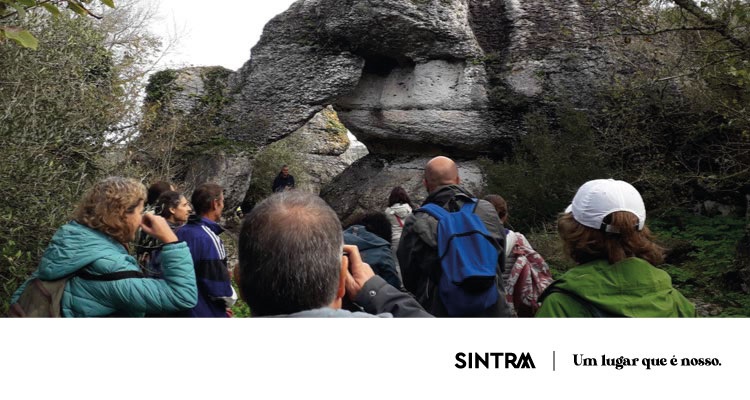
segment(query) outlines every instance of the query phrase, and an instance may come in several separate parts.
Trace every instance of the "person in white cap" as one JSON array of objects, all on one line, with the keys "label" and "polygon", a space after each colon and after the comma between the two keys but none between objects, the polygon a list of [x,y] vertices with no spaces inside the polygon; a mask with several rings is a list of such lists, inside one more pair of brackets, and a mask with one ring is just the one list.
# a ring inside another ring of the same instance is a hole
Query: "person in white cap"
[{"label": "person in white cap", "polygon": [[639,192],[627,182],[610,179],[600,179],[587,182],[579,188],[571,204],[558,219],[558,231],[563,243],[565,252],[579,264],[549,286],[539,298],[542,303],[536,317],[696,317],[695,306],[672,286],[670,276],[664,271],[655,267],[663,262],[664,254],[663,249],[652,241],[650,230],[645,226],[646,216],[645,206]]}]

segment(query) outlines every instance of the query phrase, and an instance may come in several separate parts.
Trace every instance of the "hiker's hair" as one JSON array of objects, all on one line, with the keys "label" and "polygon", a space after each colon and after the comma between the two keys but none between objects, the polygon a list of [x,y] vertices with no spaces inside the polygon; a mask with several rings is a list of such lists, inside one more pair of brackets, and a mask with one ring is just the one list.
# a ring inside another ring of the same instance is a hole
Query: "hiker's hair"
[{"label": "hiker's hair", "polygon": [[279,192],[265,199],[246,216],[241,228],[239,240],[239,282],[240,294],[255,316],[281,315],[323,307],[332,303],[336,295],[339,282],[343,245],[342,227],[335,212],[319,197],[300,191]]},{"label": "hiker's hair", "polygon": [[204,183],[197,187],[194,191],[191,197],[191,202],[196,215],[200,216],[211,210],[212,202],[221,198],[223,191],[222,186],[214,183]]},{"label": "hiker's hair", "polygon": [[390,243],[392,239],[392,227],[384,212],[371,212],[358,217],[348,226],[357,225],[362,225],[369,232],[374,234]]},{"label": "hiker's hair", "polygon": [[401,185],[393,188],[389,196],[388,201],[388,205],[389,207],[399,203],[402,204],[407,204],[413,208],[413,205],[405,189]]},{"label": "hiker's hair", "polygon": [[484,197],[484,201],[485,200],[491,203],[494,207],[496,211],[501,222],[505,223],[508,216],[509,218],[507,203],[503,197],[499,195],[495,194],[491,194]]},{"label": "hiker's hair", "polygon": [[155,213],[167,219],[173,215],[169,208],[175,208],[179,206],[183,195],[178,192],[169,190],[165,192],[160,195],[156,202],[155,207]]},{"label": "hiker's hair", "polygon": [[636,257],[644,259],[653,265],[663,264],[664,258],[664,250],[660,246],[653,242],[650,230],[645,225],[642,231],[637,231],[638,217],[631,212],[623,211],[617,211],[605,217],[604,222],[616,228],[620,233],[608,233],[585,226],[576,221],[571,213],[562,213],[558,219],[558,232],[563,242],[564,252],[575,261],[580,264],[600,259],[607,259],[610,265],[630,257]]},{"label": "hiker's hair", "polygon": [[172,190],[172,185],[165,181],[158,181],[149,186],[146,201],[146,205],[154,205],[163,192]]},{"label": "hiker's hair", "polygon": [[133,179],[118,177],[109,177],[97,183],[83,196],[74,213],[73,219],[79,223],[106,234],[112,237],[122,244],[128,243],[134,235],[125,215],[133,213],[138,206],[146,197],[145,187],[139,182]]}]

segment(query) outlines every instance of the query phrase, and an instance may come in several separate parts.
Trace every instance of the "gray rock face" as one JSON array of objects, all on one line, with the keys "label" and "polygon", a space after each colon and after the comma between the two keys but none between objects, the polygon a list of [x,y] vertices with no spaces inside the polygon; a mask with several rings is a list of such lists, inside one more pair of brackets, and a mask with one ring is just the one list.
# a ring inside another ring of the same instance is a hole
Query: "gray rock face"
[{"label": "gray rock face", "polygon": [[266,25],[261,41],[253,48],[251,60],[231,79],[236,94],[231,113],[230,137],[262,144],[276,140],[295,131],[324,106],[333,104],[345,125],[374,152],[380,154],[411,154],[446,153],[469,156],[484,154],[502,155],[509,140],[523,133],[523,114],[533,107],[553,107],[563,101],[581,109],[587,107],[610,66],[606,53],[591,40],[601,19],[586,1],[518,0],[395,0],[370,1],[306,0],[297,2]]},{"label": "gray rock face", "polygon": [[[523,116],[530,110],[552,109],[563,103],[580,109],[590,107],[593,95],[608,76],[611,65],[605,50],[590,40],[601,21],[587,1],[525,0],[388,0],[374,1],[306,0],[297,2],[267,25],[262,38],[252,52],[252,58],[232,80],[237,94],[233,107],[237,122],[231,128],[231,137],[260,142],[276,140],[295,131],[323,106],[331,103],[348,129],[369,148],[371,155],[343,171],[344,176],[322,191],[344,217],[354,210],[376,205],[396,183],[410,184],[412,193],[420,194],[418,171],[428,155],[445,154],[469,159],[482,155],[502,156],[508,153],[508,142],[525,131]],[[420,162],[389,164],[386,160],[405,158]]]},{"label": "gray rock face", "polygon": [[174,83],[174,87],[180,89],[174,91],[170,102],[171,108],[173,111],[187,114],[195,110],[198,105],[198,99],[205,94],[205,84],[203,75],[204,67],[188,67],[180,70],[175,79]]},{"label": "gray rock face", "polygon": [[[370,211],[383,211],[387,206],[387,199],[392,189],[396,186],[401,186],[406,190],[415,206],[421,204],[427,196],[423,183],[424,166],[431,157],[404,157],[396,159],[390,159],[371,154],[352,164],[349,168],[323,188],[320,194],[337,213],[345,226],[355,215]],[[484,176],[477,162],[469,160],[465,161],[458,160],[459,172],[463,186],[477,196],[483,196]]]},{"label": "gray rock face", "polygon": [[[579,109],[588,109],[600,88],[609,80],[613,66],[605,47],[592,40],[603,21],[589,1],[527,0],[300,0],[267,24],[260,41],[252,50],[252,58],[228,80],[231,100],[224,112],[224,130],[228,139],[248,142],[261,147],[295,133],[325,107],[332,104],[346,127],[366,145],[371,154],[347,169],[329,185],[341,185],[348,189],[328,188],[322,190],[344,216],[356,209],[376,204],[396,184],[407,184],[414,195],[419,195],[420,168],[430,155],[443,154],[470,160],[482,155],[503,156],[509,153],[509,142],[525,132],[524,115],[532,110],[543,113],[563,104]],[[324,159],[343,149],[312,145],[302,150],[311,163],[318,164],[314,185],[322,185],[339,167],[341,160]]]},{"label": "gray rock face", "polygon": [[[340,119],[357,137],[379,153],[424,153],[423,144],[430,144],[436,153],[449,146],[453,152],[466,149],[470,151],[491,145],[494,140],[502,135],[492,123],[488,112],[487,81],[484,67],[461,61],[431,60],[411,67],[396,67],[386,76],[365,72],[354,91],[337,99],[336,106]],[[420,147],[411,149],[403,145],[416,142]]]},{"label": "gray rock face", "polygon": [[193,189],[202,183],[211,182],[221,185],[224,189],[225,205],[224,213],[228,214],[233,212],[242,202],[250,182],[252,171],[252,157],[248,154],[243,152],[237,153],[229,153],[221,151],[210,154],[205,154],[191,160],[187,166],[187,172],[181,186],[185,187],[188,197]]}]

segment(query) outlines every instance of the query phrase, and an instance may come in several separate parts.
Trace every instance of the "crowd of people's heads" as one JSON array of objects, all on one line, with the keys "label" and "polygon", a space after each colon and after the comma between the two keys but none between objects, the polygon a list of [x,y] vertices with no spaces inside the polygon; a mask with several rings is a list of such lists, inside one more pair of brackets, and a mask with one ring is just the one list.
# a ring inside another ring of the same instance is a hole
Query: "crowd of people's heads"
[{"label": "crowd of people's heads", "polygon": [[[293,190],[277,193],[263,200],[244,217],[239,237],[239,268],[236,274],[241,294],[256,316],[288,314],[333,304],[343,296],[344,278],[342,249],[344,244],[341,221],[330,206],[318,196]],[[663,249],[654,243],[645,224],[645,207],[638,191],[626,182],[610,180],[594,180],[581,186],[571,204],[558,218],[558,231],[566,253],[579,264],[600,259],[615,263],[629,257],[638,257],[656,265],[663,261]],[[193,191],[190,201],[167,182],[156,182],[146,190],[142,184],[132,179],[113,177],[98,182],[86,193],[75,212],[75,221],[111,236],[123,245],[133,240],[140,223],[144,204],[154,205],[154,213],[174,224],[184,224],[191,213],[219,221],[224,205],[223,187],[213,183],[202,184]],[[424,166],[424,185],[429,193],[441,187],[460,184],[457,164],[447,157],[435,157]],[[390,243],[393,234],[392,223],[383,212],[369,212],[355,219],[350,225],[359,225]],[[508,204],[502,196],[493,194],[485,197],[494,207],[501,222],[508,222]],[[387,201],[389,207],[400,204],[413,205],[404,187],[396,186],[390,192]],[[288,175],[288,166],[282,166],[280,174]]]}]

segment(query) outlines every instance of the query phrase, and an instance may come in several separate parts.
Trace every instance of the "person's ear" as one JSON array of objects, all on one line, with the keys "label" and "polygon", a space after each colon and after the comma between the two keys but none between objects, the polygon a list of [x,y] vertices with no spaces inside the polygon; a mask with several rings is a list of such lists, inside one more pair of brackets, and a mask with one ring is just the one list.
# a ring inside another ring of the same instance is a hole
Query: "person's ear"
[{"label": "person's ear", "polygon": [[460,176],[457,176],[456,179],[456,185],[460,185],[461,183],[461,181]]},{"label": "person's ear", "polygon": [[345,255],[342,256],[341,267],[340,272],[339,285],[336,292],[336,295],[333,301],[329,306],[330,308],[337,309],[341,309],[343,304],[342,300],[345,295],[346,291],[346,282],[348,267],[348,259]]}]

